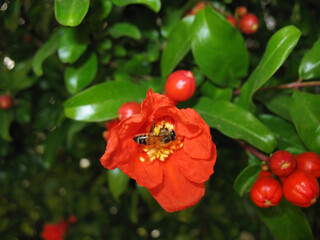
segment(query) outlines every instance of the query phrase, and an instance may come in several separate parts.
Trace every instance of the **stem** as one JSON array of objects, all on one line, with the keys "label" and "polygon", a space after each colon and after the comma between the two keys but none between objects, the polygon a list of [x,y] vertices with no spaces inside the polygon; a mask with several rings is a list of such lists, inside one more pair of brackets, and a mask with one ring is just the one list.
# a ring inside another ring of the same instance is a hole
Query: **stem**
[{"label": "stem", "polygon": [[262,161],[266,162],[267,163],[268,163],[270,158],[264,154],[260,152],[256,149],[242,141],[237,141],[244,149],[252,154],[258,158]]},{"label": "stem", "polygon": [[296,89],[301,87],[316,86],[320,86],[320,81],[304,82],[302,82],[298,80],[298,81],[286,84],[279,85],[275,86],[266,87],[264,88],[260,88],[259,91],[261,91],[271,89],[291,89],[289,88]]},{"label": "stem", "polygon": [[[301,78],[297,80],[297,81],[286,84],[283,84],[274,86],[266,87],[258,89],[258,91],[261,91],[273,89],[297,89],[301,87],[319,86],[320,86],[320,81],[316,81],[302,82],[302,80]],[[241,90],[242,89],[237,89],[232,93],[235,95],[239,95]]]}]

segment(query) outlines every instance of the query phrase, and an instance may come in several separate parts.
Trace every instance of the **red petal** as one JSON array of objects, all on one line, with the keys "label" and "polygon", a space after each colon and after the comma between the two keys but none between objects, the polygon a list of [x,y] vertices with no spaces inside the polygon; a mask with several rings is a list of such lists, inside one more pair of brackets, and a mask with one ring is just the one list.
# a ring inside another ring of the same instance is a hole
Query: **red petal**
[{"label": "red petal", "polygon": [[141,150],[139,152],[140,146],[136,147],[137,145],[132,139],[132,143],[128,142],[125,144],[127,149],[133,149],[135,148],[139,150],[135,152],[128,153],[130,157],[130,160],[121,162],[118,163],[119,168],[126,174],[131,178],[135,179],[139,185],[148,188],[154,188],[158,186],[162,182],[163,176],[163,171],[160,165],[159,161],[156,160],[152,162],[150,162],[146,155],[145,157],[145,162],[140,162]]},{"label": "red petal", "polygon": [[116,131],[111,131],[110,137],[109,137],[106,149],[104,154],[101,158],[100,161],[102,165],[106,168],[111,170],[117,167],[117,163],[116,158],[113,158],[114,155],[116,155],[119,141],[119,139],[116,133]]},{"label": "red petal", "polygon": [[184,142],[183,149],[191,158],[200,159],[209,159],[212,153],[210,151],[215,150],[215,146],[213,149],[212,147],[214,144],[211,139],[212,138],[205,135],[206,134],[202,134],[190,139],[185,137]]},{"label": "red petal", "polygon": [[112,169],[116,168],[118,166],[118,162],[122,162],[128,160],[129,156],[130,156],[129,152],[124,149],[123,143],[127,141],[133,141],[132,139],[143,124],[144,119],[142,115],[135,115],[122,121],[110,131],[110,135],[104,155],[100,158],[101,163],[105,168]]},{"label": "red petal", "polygon": [[174,153],[175,164],[180,171],[182,175],[186,177],[191,181],[198,183],[202,183],[208,180],[210,176],[214,172],[213,167],[215,165],[216,159],[216,154],[215,147],[213,147],[211,153],[212,151],[212,156],[207,160],[193,159],[188,156],[183,150],[180,150]]},{"label": "red petal", "polygon": [[164,95],[156,93],[153,93],[152,89],[149,89],[147,93],[147,95],[146,99],[142,102],[141,109],[141,113],[144,115],[149,117],[153,112],[156,109],[163,106],[172,106],[172,103],[170,99]]},{"label": "red petal", "polygon": [[174,163],[174,158],[170,158],[162,164],[164,173],[162,184],[157,187],[153,189],[149,189],[153,196],[157,201],[166,211],[171,212],[177,211],[185,209],[194,205],[201,199],[205,192],[205,188],[204,183],[193,183],[183,176],[177,168]]}]

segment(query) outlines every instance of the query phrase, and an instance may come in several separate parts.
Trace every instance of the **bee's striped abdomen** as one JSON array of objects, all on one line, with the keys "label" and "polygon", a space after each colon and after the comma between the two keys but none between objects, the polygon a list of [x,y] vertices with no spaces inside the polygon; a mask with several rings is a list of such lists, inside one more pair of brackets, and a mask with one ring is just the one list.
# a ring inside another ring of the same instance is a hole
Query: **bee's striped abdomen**
[{"label": "bee's striped abdomen", "polygon": [[148,140],[148,136],[146,135],[138,135],[134,137],[133,140],[137,143],[143,145],[148,145],[150,144]]}]

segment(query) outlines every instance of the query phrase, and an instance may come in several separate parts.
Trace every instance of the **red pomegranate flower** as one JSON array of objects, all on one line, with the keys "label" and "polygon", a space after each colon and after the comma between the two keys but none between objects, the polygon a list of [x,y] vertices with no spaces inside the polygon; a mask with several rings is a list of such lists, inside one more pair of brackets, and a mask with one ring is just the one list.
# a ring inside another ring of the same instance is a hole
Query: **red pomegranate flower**
[{"label": "red pomegranate flower", "polygon": [[48,223],[44,225],[44,229],[41,235],[43,239],[48,240],[61,240],[65,239],[63,237],[69,225],[69,222],[67,221],[61,221],[61,222],[50,224],[48,224]]},{"label": "red pomegranate flower", "polygon": [[205,192],[204,181],[205,183],[213,172],[213,167],[216,161],[216,149],[215,145],[212,141],[209,127],[195,110],[191,109],[179,109],[173,105],[171,101],[164,95],[153,93],[151,89],[147,93],[146,99],[142,103],[141,110],[141,114],[135,115],[120,122],[111,132],[105,153],[101,158],[101,162],[104,167],[111,169],[118,167],[126,174],[130,177],[136,180],[139,185],[147,188],[162,207],[168,212],[179,211],[194,205],[201,199]]},{"label": "red pomegranate flower", "polygon": [[54,223],[50,224],[48,223],[44,224],[44,228],[41,234],[41,237],[45,240],[62,240],[64,239],[64,235],[68,228],[70,223],[75,223],[77,220],[75,216],[71,216],[67,219],[69,220],[64,220]]}]

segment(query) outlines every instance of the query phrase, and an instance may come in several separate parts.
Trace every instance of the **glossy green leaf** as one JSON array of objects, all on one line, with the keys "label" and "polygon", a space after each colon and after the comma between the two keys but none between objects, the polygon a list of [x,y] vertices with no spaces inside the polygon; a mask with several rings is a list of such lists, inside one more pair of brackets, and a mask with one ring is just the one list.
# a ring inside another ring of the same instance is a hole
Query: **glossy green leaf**
[{"label": "glossy green leaf", "polygon": [[280,204],[274,207],[264,208],[260,208],[256,207],[255,209],[259,216],[263,221],[276,236],[281,240],[314,240],[313,235],[309,224],[300,207],[298,207],[290,203],[283,199]]},{"label": "glossy green leaf", "polygon": [[320,154],[320,95],[313,94],[300,92],[299,91],[295,91],[292,97],[292,101],[290,110],[293,122],[298,133],[301,139],[306,146],[312,151]]},{"label": "glossy green leaf", "polygon": [[269,111],[276,114],[289,121],[291,121],[290,107],[291,101],[291,96],[287,95],[279,94],[279,91],[276,91],[275,94],[270,92],[272,94],[255,95],[261,102],[263,104],[267,107]]},{"label": "glossy green leaf", "polygon": [[167,11],[164,16],[163,21],[161,27],[161,34],[164,38],[168,38],[174,28],[180,21],[181,18],[183,13],[183,9],[179,8],[180,9],[173,9],[175,10],[170,9],[166,9]]},{"label": "glossy green leaf", "polygon": [[248,111],[230,102],[223,100],[212,101],[206,98],[201,98],[194,108],[202,117],[210,127],[217,129],[229,137],[235,139],[241,139],[247,142],[253,146],[267,153],[271,153],[276,146],[276,140],[274,136],[266,126],[262,123],[252,114]]},{"label": "glossy green leaf", "polygon": [[150,43],[149,45],[148,43],[147,51],[146,53],[148,61],[151,62],[156,62],[158,60],[160,53],[159,46],[155,43]]},{"label": "glossy green leaf", "polygon": [[278,148],[281,149],[285,149],[289,147],[294,147],[298,149],[305,149],[305,148],[298,135],[293,125],[290,123],[280,118],[273,115],[263,114],[265,115],[259,115],[259,119],[267,126],[276,137],[278,144]]},{"label": "glossy green leaf", "polygon": [[1,118],[0,127],[0,136],[3,140],[7,141],[11,141],[12,139],[12,137],[10,135],[10,128],[13,118],[13,116],[12,111],[8,110],[3,111],[5,110],[0,109],[0,120]]},{"label": "glossy green leaf", "polygon": [[68,66],[65,72],[65,80],[66,86],[69,92],[73,94],[74,94],[80,91],[89,85],[94,79],[96,75],[98,67],[98,59],[96,54],[95,53],[91,53],[91,55],[84,61],[78,66]]},{"label": "glossy green leaf", "polygon": [[131,75],[141,75],[150,74],[151,70],[152,70],[151,67],[150,63],[147,61],[146,56],[145,56],[141,54],[137,54],[134,56],[129,60],[120,60],[118,61],[119,71],[122,71]]},{"label": "glossy green leaf", "polygon": [[320,76],[320,39],[318,39],[310,50],[303,57],[299,67],[299,74],[300,78],[307,80],[310,79],[319,78]]},{"label": "glossy green leaf", "polygon": [[233,93],[233,89],[229,88],[219,88],[212,84],[211,82],[207,81],[205,83],[201,85],[200,91],[202,94],[202,95],[207,97],[211,99],[211,100],[222,99],[230,101],[232,97]]},{"label": "glossy green leaf", "polygon": [[125,22],[121,22],[115,24],[109,28],[109,32],[112,37],[117,38],[118,38],[126,36],[126,37],[130,37],[137,40],[141,39],[141,34],[139,29],[134,25],[130,23]]},{"label": "glossy green leaf", "polygon": [[230,87],[237,87],[240,83],[241,78],[247,74],[248,64],[248,52],[243,38],[239,31],[232,26],[225,18],[216,11],[209,7],[206,7],[204,11],[200,11],[196,16],[193,26],[192,39],[192,51],[196,62],[204,74],[213,82],[221,86]]},{"label": "glossy green leaf", "polygon": [[90,0],[55,0],[55,15],[58,22],[63,25],[67,26],[71,26],[73,27],[78,25],[81,23],[88,11],[90,3]]},{"label": "glossy green leaf", "polygon": [[239,101],[239,105],[247,109],[249,108],[250,104],[252,104],[252,95],[266,82],[271,78],[273,74],[277,71],[287,58],[288,56],[296,45],[300,37],[301,33],[296,27],[292,26],[288,26],[281,29],[274,34],[269,40],[263,57],[259,64],[256,68],[252,73],[241,89]]},{"label": "glossy green leaf", "polygon": [[258,175],[261,170],[261,166],[259,165],[251,165],[253,166],[249,166],[242,170],[235,180],[233,186],[236,192],[241,196],[242,196],[246,193],[249,192],[252,186],[256,180]]},{"label": "glossy green leaf", "polygon": [[190,17],[183,18],[172,30],[167,43],[163,51],[161,58],[161,72],[163,77],[165,77],[171,73],[177,65],[191,49],[191,40],[192,36],[191,31],[192,24],[194,20],[194,16],[188,16]]},{"label": "glossy green leaf", "polygon": [[[17,28],[19,24],[20,13],[21,7],[21,0],[13,0],[15,1],[10,1],[8,5],[8,9],[6,10],[5,15],[4,21],[5,27],[11,31],[15,31]],[[1,4],[2,6],[2,3]]]},{"label": "glossy green leaf", "polygon": [[131,4],[141,4],[145,5],[155,12],[159,12],[161,8],[161,1],[159,0],[112,0],[113,3],[119,6],[125,6]]},{"label": "glossy green leaf", "polygon": [[119,108],[123,103],[131,101],[141,102],[145,98],[147,90],[146,88],[129,82],[119,82],[109,81],[104,83],[96,85],[88,89],[69,99],[64,103],[64,107],[65,115],[70,118],[77,120],[90,121],[103,121],[115,118],[117,117],[117,113]]},{"label": "glossy green leaf", "polygon": [[58,49],[58,55],[60,59],[63,63],[73,63],[84,53],[87,48],[87,41],[85,32],[82,28],[81,30],[76,28],[67,28],[67,27],[62,29],[63,33]]},{"label": "glossy green leaf", "polygon": [[107,18],[111,12],[113,4],[112,3],[110,0],[98,0],[90,2],[92,3],[92,4],[89,10],[89,11],[88,15],[90,16],[89,19],[90,21],[91,19],[96,22],[101,21]]},{"label": "glossy green leaf", "polygon": [[54,33],[36,53],[33,59],[32,65],[33,69],[36,74],[36,75],[40,76],[43,74],[42,65],[44,61],[45,60],[56,51],[59,45],[60,40],[62,36],[63,32],[60,28],[59,30]]},{"label": "glossy green leaf", "polygon": [[109,170],[108,173],[108,183],[109,189],[112,195],[115,199],[115,200],[119,201],[119,198],[123,192],[124,192],[127,187],[129,181],[129,177],[125,174],[118,168],[113,169],[115,170]]}]

